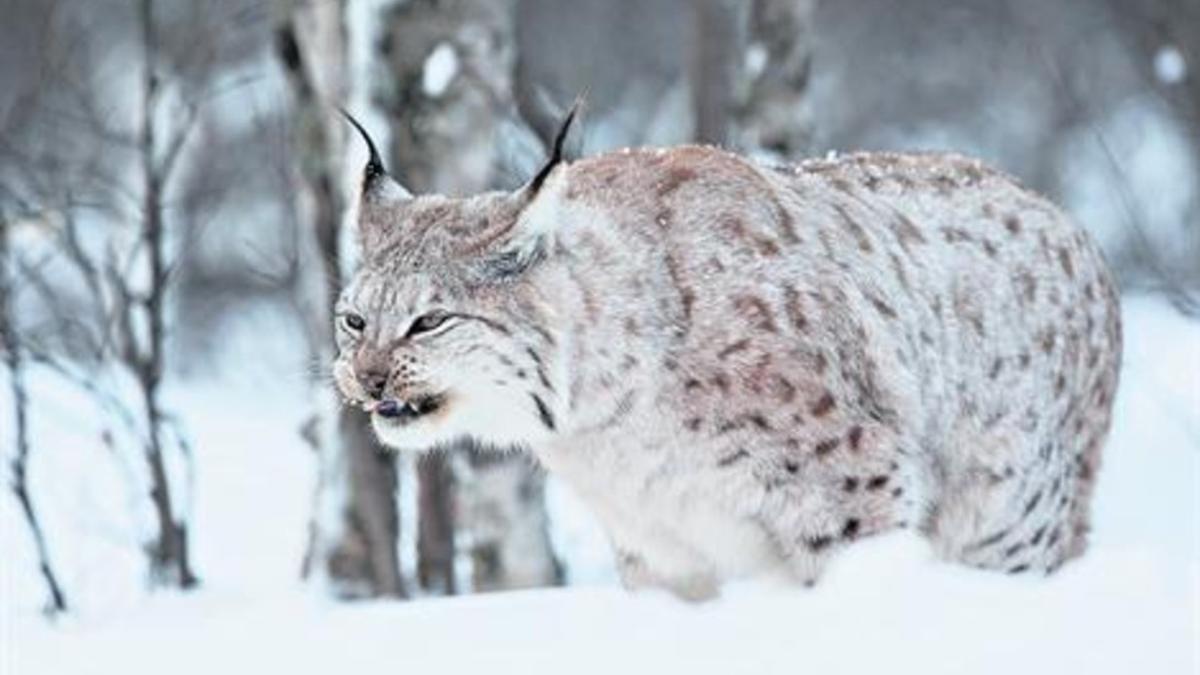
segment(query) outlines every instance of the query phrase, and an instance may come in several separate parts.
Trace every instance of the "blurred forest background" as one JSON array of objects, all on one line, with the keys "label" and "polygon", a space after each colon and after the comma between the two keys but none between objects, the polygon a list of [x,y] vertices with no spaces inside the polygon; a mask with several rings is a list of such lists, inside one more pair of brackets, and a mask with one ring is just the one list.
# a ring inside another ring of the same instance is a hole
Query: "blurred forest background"
[{"label": "blurred forest background", "polygon": [[330,305],[356,257],[345,213],[365,152],[336,111],[342,105],[360,117],[385,148],[389,166],[411,190],[462,194],[517,185],[529,177],[565,104],[588,92],[576,154],[641,144],[716,143],[775,162],[858,149],[946,149],[983,157],[1066,206],[1100,241],[1124,288],[1160,293],[1194,316],[1200,303],[1200,2],[1185,0],[451,0],[0,0],[0,338],[4,360],[0,439],[10,496],[0,506],[6,586],[5,606],[92,611],[154,588],[228,587],[231,578],[317,588],[335,598],[429,596],[587,581],[589,559],[568,521],[574,516],[528,459],[455,452],[417,460],[380,453],[358,411],[338,409],[326,371],[332,348]]}]

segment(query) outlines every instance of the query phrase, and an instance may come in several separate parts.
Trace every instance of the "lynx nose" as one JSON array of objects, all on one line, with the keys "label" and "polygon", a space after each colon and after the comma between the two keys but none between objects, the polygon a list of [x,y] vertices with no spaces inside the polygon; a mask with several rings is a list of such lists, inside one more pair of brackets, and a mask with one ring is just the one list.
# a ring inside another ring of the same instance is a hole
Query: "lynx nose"
[{"label": "lynx nose", "polygon": [[368,397],[377,400],[382,398],[389,379],[388,373],[376,370],[369,370],[360,373],[358,378],[360,383]]}]

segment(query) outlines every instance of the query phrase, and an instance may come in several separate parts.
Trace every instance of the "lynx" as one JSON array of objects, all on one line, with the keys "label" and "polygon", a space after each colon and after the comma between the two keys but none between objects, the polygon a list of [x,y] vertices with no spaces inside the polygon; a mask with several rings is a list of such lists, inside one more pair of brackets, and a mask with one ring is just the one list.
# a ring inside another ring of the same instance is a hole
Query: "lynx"
[{"label": "lynx", "polygon": [[543,169],[520,190],[457,198],[411,195],[386,173],[371,140],[357,123],[370,149],[357,216],[363,263],[337,306],[338,357],[334,376],[345,399],[371,412],[374,431],[387,446],[419,452],[468,438],[497,450],[525,448],[592,507],[611,539],[626,586],[662,586],[690,600],[711,597],[728,578],[780,573],[803,584],[813,584],[834,552],[857,540],[898,528],[917,529],[941,558],[1010,573],[1053,571],[1085,549],[1089,505],[1118,377],[1122,333],[1114,284],[1092,239],[1048,201],[977,161],[950,154],[856,154],[772,168],[712,147],[629,149],[566,163],[560,156],[568,118]]}]

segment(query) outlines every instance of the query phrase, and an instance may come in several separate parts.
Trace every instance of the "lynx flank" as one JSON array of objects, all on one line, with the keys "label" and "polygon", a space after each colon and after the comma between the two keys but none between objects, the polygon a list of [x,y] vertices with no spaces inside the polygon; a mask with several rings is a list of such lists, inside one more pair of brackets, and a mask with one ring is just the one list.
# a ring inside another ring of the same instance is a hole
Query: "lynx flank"
[{"label": "lynx flank", "polygon": [[864,154],[769,168],[712,147],[628,150],[568,163],[560,162],[561,133],[553,158],[522,190],[457,199],[410,195],[386,174],[372,145],[358,216],[364,261],[338,306],[337,384],[348,400],[369,409],[380,440],[396,448],[421,451],[467,437],[497,449],[525,447],[591,505],[611,537],[625,584],[665,586],[685,598],[708,598],[725,579],[777,571],[812,584],[834,552],[858,539],[897,528],[915,528],[946,559],[1011,573],[1052,571],[1084,550],[1090,500],[1117,381],[1121,344],[1117,294],[1093,241],[1051,203],[976,161],[952,155]]}]

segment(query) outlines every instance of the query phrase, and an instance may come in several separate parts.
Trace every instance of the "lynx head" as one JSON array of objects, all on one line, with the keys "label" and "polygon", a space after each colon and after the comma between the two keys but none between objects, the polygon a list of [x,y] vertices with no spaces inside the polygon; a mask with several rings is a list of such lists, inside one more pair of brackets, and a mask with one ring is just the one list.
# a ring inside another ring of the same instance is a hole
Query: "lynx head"
[{"label": "lynx head", "polygon": [[562,139],[571,121],[568,115],[549,161],[531,182],[515,192],[494,192],[457,200],[437,195],[413,196],[387,174],[373,143],[356,121],[350,120],[367,141],[371,155],[364,173],[358,216],[359,239],[362,251],[360,267],[343,292],[335,309],[338,354],[334,366],[335,382],[346,400],[369,411],[376,434],[385,444],[399,449],[422,450],[468,438],[493,447],[533,444],[555,431],[556,391],[554,369],[561,361],[554,324],[530,279],[543,257],[551,221],[540,189],[560,158]]}]

